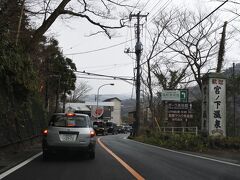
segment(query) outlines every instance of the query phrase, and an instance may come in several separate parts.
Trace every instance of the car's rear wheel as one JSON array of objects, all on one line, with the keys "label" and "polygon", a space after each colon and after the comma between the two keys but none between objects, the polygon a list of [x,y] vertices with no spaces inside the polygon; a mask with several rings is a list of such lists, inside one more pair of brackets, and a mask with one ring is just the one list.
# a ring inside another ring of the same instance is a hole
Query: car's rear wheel
[{"label": "car's rear wheel", "polygon": [[43,160],[48,160],[50,155],[49,156],[49,152],[47,150],[43,150],[43,152],[42,156]]},{"label": "car's rear wheel", "polygon": [[95,151],[90,151],[89,154],[89,158],[91,159],[95,159]]}]

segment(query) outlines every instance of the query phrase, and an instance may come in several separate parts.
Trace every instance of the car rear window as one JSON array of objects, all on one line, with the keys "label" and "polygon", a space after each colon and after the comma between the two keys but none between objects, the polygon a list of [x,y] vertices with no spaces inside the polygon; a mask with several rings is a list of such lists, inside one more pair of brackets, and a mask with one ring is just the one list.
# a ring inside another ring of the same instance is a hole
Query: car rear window
[{"label": "car rear window", "polygon": [[76,116],[70,117],[64,116],[54,115],[50,121],[49,125],[51,126],[60,127],[86,127],[90,126],[88,124],[87,118],[84,116]]},{"label": "car rear window", "polygon": [[93,125],[97,125],[99,127],[104,127],[104,123],[102,122],[93,122]]}]

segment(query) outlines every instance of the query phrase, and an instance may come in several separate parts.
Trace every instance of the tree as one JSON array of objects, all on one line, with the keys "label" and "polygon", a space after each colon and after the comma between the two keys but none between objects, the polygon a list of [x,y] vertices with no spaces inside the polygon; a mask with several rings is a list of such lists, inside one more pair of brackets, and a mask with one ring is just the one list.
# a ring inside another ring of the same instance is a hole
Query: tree
[{"label": "tree", "polygon": [[71,93],[69,97],[68,96],[68,101],[71,102],[79,102],[84,101],[84,99],[87,95],[88,92],[92,90],[92,88],[88,85],[86,81],[81,81],[77,87],[76,86],[75,90],[71,91]]},{"label": "tree", "polygon": [[162,72],[161,67],[157,64],[156,64],[153,69],[153,72],[158,81],[159,86],[163,88],[165,90],[170,89],[175,89],[180,88],[179,85],[188,77],[186,73],[186,71],[188,67],[188,64],[187,66],[177,70],[173,70],[170,68],[166,69],[165,72]]},{"label": "tree", "polygon": [[[158,13],[160,14],[153,21],[153,27],[148,31],[150,39],[149,51],[145,55],[146,60],[144,61],[146,65],[146,69],[143,68],[143,72],[146,72],[146,77],[142,77],[143,84],[147,87],[147,91],[144,92],[147,97],[148,101],[148,105],[151,111],[154,119],[156,115],[158,102],[155,97],[157,96],[161,89],[173,89],[177,88],[180,82],[184,80],[186,75],[186,71],[188,67],[188,65],[182,69],[174,67],[174,64],[170,61],[173,60],[166,55],[162,54],[161,56],[156,56],[156,55],[164,44],[162,43],[164,39],[164,33],[171,24],[175,18],[175,10],[170,11]],[[169,67],[168,64],[172,64]],[[156,93],[154,93],[154,88],[155,90]]]},{"label": "tree", "polygon": [[[153,99],[154,101],[153,84],[154,84],[152,79],[153,71],[152,63],[150,61],[156,60],[153,58],[155,52],[159,50],[160,43],[161,37],[162,36],[164,31],[168,25],[172,18],[172,14],[170,11],[167,15],[167,13],[160,13],[159,18],[155,19],[154,20],[154,28],[150,30],[148,30],[148,35],[149,33],[151,42],[149,50],[146,54],[145,56],[146,60],[146,71],[143,67],[143,72],[144,70],[147,74],[146,78],[142,77],[142,81],[145,86],[147,87],[148,91],[147,95],[148,97],[148,101],[149,107],[154,117],[154,104]],[[161,21],[163,16],[164,17],[165,17],[164,21]]]},{"label": "tree", "polygon": [[[39,79],[44,79],[45,81],[45,85],[43,86],[45,90],[45,108],[49,107],[48,101],[49,102],[49,97],[54,97],[55,101],[54,111],[56,112],[58,110],[59,98],[62,93],[62,98],[65,102],[66,96],[65,98],[66,94],[70,94],[71,90],[74,90],[75,88],[76,74],[75,76],[74,71],[76,71],[76,67],[72,60],[68,58],[65,58],[62,53],[61,53],[58,45],[58,41],[53,38],[51,38],[48,43],[50,43],[44,48],[42,53],[44,54],[42,61],[41,67],[42,69],[41,78]],[[53,101],[53,100],[50,101],[51,105]]]},{"label": "tree", "polygon": [[[32,36],[31,40],[29,44],[29,49],[39,42],[40,39],[44,34],[51,26],[55,21],[55,20],[61,16],[70,17],[77,17],[85,19],[90,23],[102,29],[96,33],[103,32],[111,39],[111,35],[108,29],[118,29],[124,27],[123,19],[128,17],[122,13],[122,17],[118,17],[116,13],[114,15],[115,8],[118,7],[127,9],[133,6],[127,5],[125,0],[120,2],[116,2],[111,0],[92,1],[80,0],[75,1],[73,0],[61,0],[59,4],[56,5],[56,3],[50,0],[43,0],[42,2],[43,6],[38,8],[30,8],[31,3],[36,3],[31,1],[27,3],[29,7],[26,10],[30,15],[41,16],[42,20],[42,24],[37,28]],[[115,22],[118,18],[119,23],[112,26],[110,25],[105,25],[101,20],[109,20],[105,24],[109,24],[109,22]]]},{"label": "tree", "polygon": [[[205,15],[198,12],[198,14],[190,11],[178,12],[177,13],[177,17],[167,29],[167,33],[165,35],[165,39],[164,43],[168,46],[168,48],[182,56],[189,65],[193,74],[194,78],[198,85],[201,90],[202,86],[202,82],[201,79],[203,72],[207,72],[212,69],[206,68],[204,71],[204,67],[211,61],[216,58],[217,49],[219,42],[218,34],[215,28],[218,27],[217,20],[214,16],[211,16],[204,21],[201,21]],[[191,30],[189,29],[199,22],[202,22],[195,29]],[[174,40],[176,41],[174,44],[170,45]],[[182,36],[185,32],[186,36]]]},{"label": "tree", "polygon": [[[0,106],[1,110],[0,115],[1,119],[0,124],[0,132],[1,132],[0,136],[5,138],[1,141],[5,143],[26,137],[27,135],[31,136],[34,132],[32,118],[32,100],[36,98],[37,86],[38,84],[36,72],[34,70],[31,62],[28,57],[24,51],[24,43],[31,31],[29,27],[27,16],[24,14],[22,14],[22,25],[19,30],[22,36],[19,39],[18,47],[15,43],[16,41],[16,33],[18,29],[19,15],[21,12],[21,7],[18,1],[5,0],[0,2],[0,73],[0,86],[3,88],[0,88]],[[26,126],[30,127],[27,130]]]}]

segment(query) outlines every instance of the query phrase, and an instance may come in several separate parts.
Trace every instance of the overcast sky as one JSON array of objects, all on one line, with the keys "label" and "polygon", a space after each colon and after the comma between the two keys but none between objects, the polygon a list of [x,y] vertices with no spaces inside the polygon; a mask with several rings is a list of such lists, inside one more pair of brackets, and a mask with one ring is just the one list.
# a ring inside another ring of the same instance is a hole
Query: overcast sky
[{"label": "overcast sky", "polygon": [[[96,32],[97,28],[80,18],[73,18],[75,19],[64,20],[58,19],[57,21],[48,32],[48,34],[54,34],[56,38],[59,42],[63,52],[66,56],[72,59],[76,65],[78,71],[82,71],[113,76],[120,76],[133,77],[133,70],[135,62],[130,56],[129,54],[124,53],[124,49],[131,46],[134,46],[135,42],[133,41],[126,43],[122,43],[134,37],[134,31],[127,28],[117,31],[117,36],[112,38],[111,41],[105,34],[99,34],[94,36],[88,37],[89,33]],[[210,11],[219,5],[219,3],[208,2],[210,0],[162,0],[160,3],[155,0],[139,0],[140,4],[144,5],[147,4],[142,13],[149,13],[148,17],[150,18],[163,8],[167,9],[176,6],[183,8],[187,7],[195,9],[200,7],[204,9]],[[90,94],[96,94],[99,86],[106,83],[114,83],[114,86],[106,86],[100,89],[100,94],[127,94],[131,95],[132,91],[135,93],[135,88],[131,84],[118,80],[86,79],[82,79],[83,75],[77,73],[78,81],[87,81],[89,85],[93,88]],[[90,53],[77,54],[73,55],[67,55],[74,53],[80,53],[99,49],[115,45],[120,43],[124,44],[103,50]],[[144,45],[146,41],[144,33],[143,32],[141,39]],[[234,57],[239,57],[239,53],[237,50]],[[233,62],[229,62],[224,66],[230,66]],[[231,17],[226,17],[226,20],[231,19]],[[238,62],[236,58],[232,61]],[[131,56],[136,57],[133,53]],[[136,13],[139,10],[135,9]],[[90,75],[89,78],[93,78]],[[137,21],[133,21],[133,23]]]}]

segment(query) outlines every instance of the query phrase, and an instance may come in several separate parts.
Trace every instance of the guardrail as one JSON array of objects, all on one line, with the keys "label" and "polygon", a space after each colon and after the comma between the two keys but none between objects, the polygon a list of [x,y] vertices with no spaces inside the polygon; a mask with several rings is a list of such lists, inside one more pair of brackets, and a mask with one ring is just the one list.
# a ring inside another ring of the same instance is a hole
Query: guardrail
[{"label": "guardrail", "polygon": [[193,134],[198,135],[198,127],[159,127],[160,131],[166,133],[173,133],[171,134],[177,133],[179,133],[186,134],[184,133],[189,134]]},{"label": "guardrail", "polygon": [[35,135],[30,137],[22,139],[21,139],[17,141],[8,143],[6,144],[0,145],[0,148],[5,148],[9,146],[18,144],[26,142],[34,139],[43,136],[41,135]]}]

